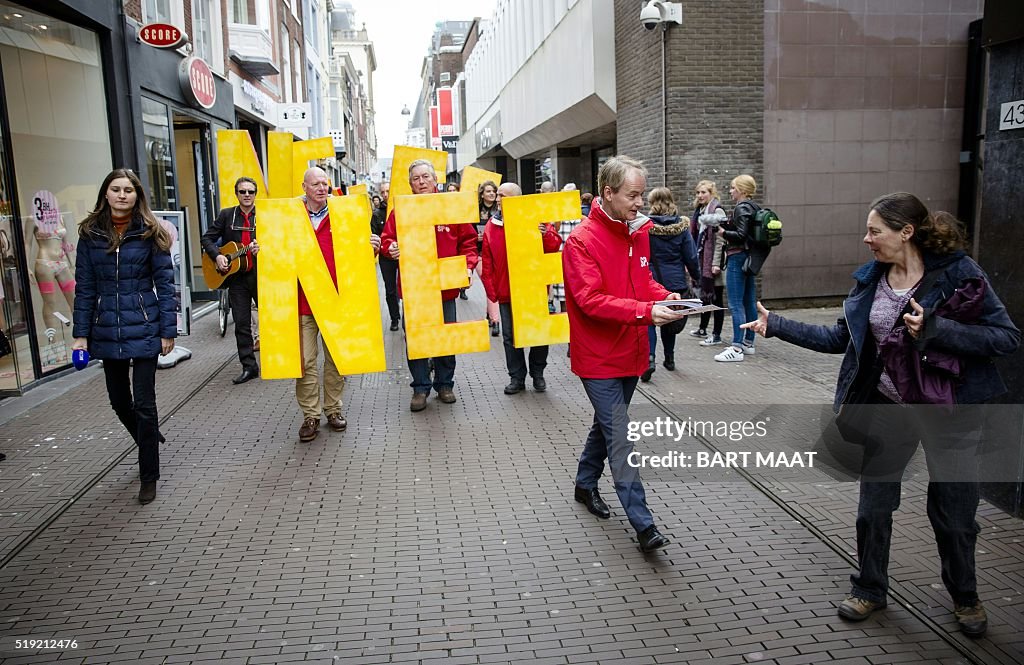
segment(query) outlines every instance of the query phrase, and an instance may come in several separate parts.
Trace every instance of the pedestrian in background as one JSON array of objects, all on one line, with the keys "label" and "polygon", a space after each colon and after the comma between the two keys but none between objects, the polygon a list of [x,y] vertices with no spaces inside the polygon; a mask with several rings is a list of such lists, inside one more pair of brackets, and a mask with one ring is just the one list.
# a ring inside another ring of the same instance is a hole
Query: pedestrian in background
[{"label": "pedestrian in background", "polygon": [[623,155],[606,160],[598,172],[598,188],[602,198],[594,200],[590,216],[571,233],[562,255],[572,347],[578,352],[571,356],[571,371],[580,378],[596,413],[579,460],[574,497],[596,516],[608,519],[610,511],[596,488],[607,458],[617,495],[637,536],[640,549],[646,552],[666,546],[670,541],[656,528],[638,471],[626,462],[634,447],[627,437],[628,407],[640,376],[647,367],[647,325],[663,325],[685,316],[654,301],[680,298],[653,280],[649,267],[650,251],[648,233],[652,223],[639,213],[646,187],[646,170],[641,163]]},{"label": "pedestrian in background", "polygon": [[[744,328],[824,353],[844,353],[833,404],[834,410],[867,392],[865,403],[893,407],[872,409],[865,444],[856,527],[859,572],[851,576],[852,590],[837,610],[841,617],[858,622],[886,605],[892,514],[900,506],[902,474],[920,442],[924,446],[929,472],[927,512],[935,534],[944,583],[953,600],[955,617],[964,635],[979,638],[987,629],[987,615],[977,594],[975,552],[978,527],[975,516],[979,501],[975,454],[981,439],[981,424],[972,412],[953,408],[909,409],[899,388],[907,369],[878,351],[891,334],[904,327],[915,353],[956,357],[961,375],[950,398],[955,405],[984,403],[1006,393],[1006,387],[990,358],[1015,353],[1021,337],[982,269],[962,250],[966,243],[963,225],[949,213],[932,213],[912,194],[900,192],[881,196],[871,204],[863,240],[875,258],[854,272],[856,283],[844,303],[845,317],[832,326],[804,324],[771,313],[758,303],[759,317]],[[940,313],[955,298],[969,298],[974,293],[976,307],[966,319],[954,318],[956,312]]]},{"label": "pedestrian in background", "polygon": [[[478,186],[478,221],[476,225],[477,237],[477,251],[479,255],[482,250],[483,237],[486,225],[496,209],[496,204],[498,187],[492,180],[486,180]],[[486,316],[492,338],[500,335],[500,311],[497,303],[488,299],[486,305]],[[476,271],[478,276],[482,275],[483,266],[478,262]],[[459,298],[466,299],[466,289],[461,289]]]},{"label": "pedestrian in background", "polygon": [[[649,196],[651,220],[654,224],[649,231],[650,243],[650,267],[655,280],[669,291],[681,294],[688,294],[690,287],[686,277],[688,271],[695,284],[701,280],[695,243],[690,231],[689,219],[680,218],[671,190],[666,187],[659,187],[652,190]],[[679,320],[660,327],[663,345],[664,367],[671,372],[675,370],[674,352],[676,337],[685,328],[686,316]],[[655,355],[657,341],[656,326],[652,325],[648,327],[649,353],[649,365],[640,377],[642,382],[649,382],[656,368]]]},{"label": "pedestrian in background", "polygon": [[[398,271],[398,262],[385,253],[381,253],[378,257],[379,268],[384,286],[385,292],[385,301],[389,312],[390,322],[390,331],[398,331],[401,318],[398,301],[397,277]],[[390,185],[389,181],[383,181],[380,187],[380,204],[374,209],[371,220],[371,235],[381,236],[387,217],[387,213]]]},{"label": "pedestrian in background", "polygon": [[739,362],[744,360],[744,356],[755,354],[754,342],[755,336],[752,330],[742,330],[741,325],[757,318],[755,274],[745,270],[745,264],[750,254],[749,231],[753,226],[757,208],[749,201],[756,191],[756,182],[751,176],[743,174],[734,178],[730,185],[730,194],[735,204],[730,222],[723,226],[721,231],[726,241],[725,253],[727,262],[725,280],[733,328],[732,344],[713,358],[719,362]]},{"label": "pedestrian in background", "polygon": [[[723,240],[719,231],[720,226],[727,218],[725,212],[721,207],[715,182],[708,180],[701,180],[695,188],[694,210],[689,227],[698,247],[698,261],[701,273],[700,289],[703,304],[724,307],[724,280],[721,274],[721,270],[715,271],[715,246]],[[698,329],[689,334],[701,338],[701,346],[713,346],[721,344],[721,335],[724,323],[725,309],[720,309],[713,312],[702,312]],[[706,330],[713,314],[714,326],[710,334]]]},{"label": "pedestrian in background", "polygon": [[137,445],[141,485],[138,500],[145,505],[154,500],[159,472],[159,444],[163,439],[159,432],[155,387],[155,376],[158,356],[173,351],[177,331],[175,288],[170,236],[153,215],[138,176],[129,169],[115,169],[106,176],[99,190],[93,211],[79,224],[72,350],[87,350],[92,358],[102,359],[107,391],[112,408]]}]

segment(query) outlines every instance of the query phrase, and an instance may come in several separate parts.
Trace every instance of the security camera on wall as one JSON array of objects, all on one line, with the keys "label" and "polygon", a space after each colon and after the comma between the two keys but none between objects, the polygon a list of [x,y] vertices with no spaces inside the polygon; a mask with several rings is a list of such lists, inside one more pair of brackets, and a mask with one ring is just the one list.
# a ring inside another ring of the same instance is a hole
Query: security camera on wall
[{"label": "security camera on wall", "polygon": [[664,2],[660,0],[649,0],[641,10],[640,17],[641,24],[649,31],[654,30],[659,24],[671,23],[682,24],[682,3],[676,2]]}]

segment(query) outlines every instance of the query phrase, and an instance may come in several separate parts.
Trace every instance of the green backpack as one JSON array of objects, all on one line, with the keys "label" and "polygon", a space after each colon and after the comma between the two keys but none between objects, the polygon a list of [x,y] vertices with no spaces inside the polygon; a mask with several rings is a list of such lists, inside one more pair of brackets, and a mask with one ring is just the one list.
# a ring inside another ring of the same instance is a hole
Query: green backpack
[{"label": "green backpack", "polygon": [[756,213],[751,227],[748,231],[748,236],[753,244],[762,247],[774,247],[782,243],[782,222],[774,211],[769,208],[759,208]]}]

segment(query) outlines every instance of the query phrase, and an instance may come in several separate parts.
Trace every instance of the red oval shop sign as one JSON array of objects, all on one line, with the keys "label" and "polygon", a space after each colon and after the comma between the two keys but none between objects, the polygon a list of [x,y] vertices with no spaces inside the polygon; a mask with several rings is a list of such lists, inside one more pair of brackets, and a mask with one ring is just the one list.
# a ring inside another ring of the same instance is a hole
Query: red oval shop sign
[{"label": "red oval shop sign", "polygon": [[186,34],[180,29],[173,25],[165,23],[150,23],[139,28],[139,37],[141,41],[151,46],[159,48],[177,48],[186,42],[188,38]]},{"label": "red oval shop sign", "polygon": [[215,79],[209,67],[201,58],[191,56],[184,59],[179,67],[179,80],[183,93],[189,103],[207,109],[213,107],[216,101],[216,88]]}]

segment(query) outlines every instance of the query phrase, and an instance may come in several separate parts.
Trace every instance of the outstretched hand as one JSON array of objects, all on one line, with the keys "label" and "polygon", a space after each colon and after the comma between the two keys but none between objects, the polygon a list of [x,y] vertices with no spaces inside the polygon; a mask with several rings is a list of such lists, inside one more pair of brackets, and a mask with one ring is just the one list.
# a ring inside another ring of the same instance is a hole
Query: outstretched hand
[{"label": "outstretched hand", "polygon": [[656,326],[660,326],[682,318],[686,316],[685,311],[678,311],[662,305],[654,305],[651,312],[652,323]]},{"label": "outstretched hand", "polygon": [[745,323],[740,326],[743,329],[749,329],[762,336],[766,336],[768,316],[770,312],[759,301],[757,302],[758,316],[757,320]]}]

